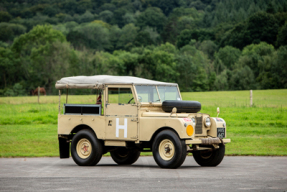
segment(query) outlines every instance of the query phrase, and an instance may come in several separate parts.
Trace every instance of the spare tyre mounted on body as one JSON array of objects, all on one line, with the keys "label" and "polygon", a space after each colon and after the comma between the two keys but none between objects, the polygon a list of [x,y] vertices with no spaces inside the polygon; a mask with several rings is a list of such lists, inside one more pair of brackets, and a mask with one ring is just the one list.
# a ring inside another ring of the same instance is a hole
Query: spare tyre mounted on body
[{"label": "spare tyre mounted on body", "polygon": [[177,113],[183,113],[181,112],[190,113],[196,113],[200,111],[201,110],[201,106],[200,102],[196,101],[192,101],[174,100],[165,100],[167,101],[163,101],[162,105],[162,109],[166,112],[172,112],[172,110],[175,106],[177,110]]},{"label": "spare tyre mounted on body", "polygon": [[[207,114],[199,113],[201,109],[201,104],[197,101],[183,101],[176,83],[168,83],[127,76],[118,76],[98,75],[96,76],[80,76],[63,78],[56,83],[56,88],[59,89],[59,98],[61,96],[61,90],[66,89],[79,88],[98,89],[98,94],[95,95],[93,103],[81,104],[68,104],[68,97],[61,113],[61,99],[59,99],[58,132],[60,158],[69,158],[70,152],[76,164],[83,166],[92,166],[98,164],[103,154],[110,152],[112,158],[118,165],[129,165],[135,163],[140,156],[140,152],[152,152],[156,163],[162,168],[179,168],[185,160],[188,153],[193,153],[194,160],[201,166],[216,166],[220,164],[224,157],[225,151],[225,144],[230,142],[230,139],[226,139],[226,122],[221,118],[216,117],[212,118]],[[101,96],[101,100],[97,99]]]}]

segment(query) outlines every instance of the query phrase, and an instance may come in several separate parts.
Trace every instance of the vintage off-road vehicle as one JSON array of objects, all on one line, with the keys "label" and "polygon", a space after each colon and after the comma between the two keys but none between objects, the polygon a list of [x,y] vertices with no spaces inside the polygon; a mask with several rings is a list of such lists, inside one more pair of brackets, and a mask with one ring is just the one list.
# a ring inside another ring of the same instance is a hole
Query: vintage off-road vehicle
[{"label": "vintage off-road vehicle", "polygon": [[[71,154],[73,159],[78,165],[85,166],[96,165],[100,160],[103,154],[110,152],[112,159],[118,164],[133,164],[140,157],[140,152],[151,151],[156,162],[161,168],[177,168],[181,166],[185,159],[188,153],[192,153],[195,160],[200,166],[217,166],[223,159],[225,152],[225,143],[229,143],[231,139],[225,139],[226,133],[226,122],[221,118],[213,118],[206,114],[198,113],[201,109],[201,104],[196,101],[183,101],[177,83],[168,83],[127,76],[118,76],[98,75],[96,76],[83,76],[67,77],[57,81],[55,86],[59,91],[58,137],[59,141],[60,158],[69,158],[71,148]],[[67,98],[63,108],[63,114],[61,114],[61,89],[82,89],[98,89],[101,94],[95,97],[96,103],[78,104],[67,104]]]}]

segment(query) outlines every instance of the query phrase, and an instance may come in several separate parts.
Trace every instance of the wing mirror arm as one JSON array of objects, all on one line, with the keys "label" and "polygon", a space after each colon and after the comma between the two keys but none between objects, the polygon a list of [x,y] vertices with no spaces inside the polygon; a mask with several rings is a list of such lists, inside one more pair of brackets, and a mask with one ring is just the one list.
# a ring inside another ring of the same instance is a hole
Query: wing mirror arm
[{"label": "wing mirror arm", "polygon": [[171,114],[170,115],[171,118],[172,114],[176,114],[177,119],[178,117],[177,112],[177,108],[175,106],[172,110]]}]

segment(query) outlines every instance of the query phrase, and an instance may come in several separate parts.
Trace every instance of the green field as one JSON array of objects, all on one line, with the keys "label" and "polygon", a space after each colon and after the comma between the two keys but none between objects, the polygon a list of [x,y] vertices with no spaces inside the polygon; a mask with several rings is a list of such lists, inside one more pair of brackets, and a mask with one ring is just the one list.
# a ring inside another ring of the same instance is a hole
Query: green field
[{"label": "green field", "polygon": [[[210,92],[198,92],[182,93],[183,100],[196,100],[202,103],[202,113],[207,113],[213,116],[217,116],[216,108],[220,106],[220,117],[224,118],[227,124],[227,137],[231,138],[232,142],[226,146],[226,155],[287,155],[287,90],[255,90],[253,93],[253,107],[249,107],[249,91]],[[37,97],[0,97],[0,157],[24,157],[47,156],[58,156],[57,124],[58,104],[58,96],[40,96],[40,104],[37,103]],[[96,96],[69,96],[69,103],[84,103],[91,104],[96,102]],[[64,103],[66,97],[62,97],[62,103]]]}]

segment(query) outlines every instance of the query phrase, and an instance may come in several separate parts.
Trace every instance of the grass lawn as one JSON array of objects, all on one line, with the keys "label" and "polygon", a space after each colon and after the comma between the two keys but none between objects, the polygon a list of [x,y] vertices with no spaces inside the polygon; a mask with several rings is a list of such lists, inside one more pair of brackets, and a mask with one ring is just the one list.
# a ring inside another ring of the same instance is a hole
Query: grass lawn
[{"label": "grass lawn", "polygon": [[[232,142],[226,146],[226,155],[287,155],[287,90],[254,90],[253,95],[254,107],[248,107],[249,103],[249,91],[210,92],[198,92],[182,93],[183,100],[196,100],[202,103],[202,113],[207,113],[213,116],[217,116],[216,108],[220,106],[220,117],[224,118],[227,124],[227,138],[231,138]],[[0,97],[0,157],[29,157],[52,156],[58,156],[57,124],[58,102],[58,96],[40,96],[40,104],[37,103],[37,97]],[[88,95],[90,96],[69,96],[69,103],[96,103],[96,96]],[[142,155],[151,155],[151,153],[142,153]],[[66,97],[62,97],[63,104]]]}]

